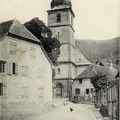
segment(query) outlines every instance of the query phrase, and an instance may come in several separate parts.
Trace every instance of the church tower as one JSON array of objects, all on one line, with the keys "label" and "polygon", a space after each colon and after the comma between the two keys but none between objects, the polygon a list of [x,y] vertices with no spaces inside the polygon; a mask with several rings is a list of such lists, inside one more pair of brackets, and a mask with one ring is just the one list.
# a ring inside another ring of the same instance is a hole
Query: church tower
[{"label": "church tower", "polygon": [[55,67],[55,71],[56,73],[53,84],[53,96],[59,98],[68,98],[70,95],[71,87],[70,87],[72,83],[74,78],[76,77],[75,58],[75,44],[74,33],[73,20],[75,16],[73,11],[72,10],[72,5],[70,0],[52,0],[51,3],[51,10],[48,10],[48,27],[52,30],[53,36],[51,37],[56,37],[60,42],[61,43],[61,47],[60,49],[61,53],[57,61],[58,61],[58,66]]}]

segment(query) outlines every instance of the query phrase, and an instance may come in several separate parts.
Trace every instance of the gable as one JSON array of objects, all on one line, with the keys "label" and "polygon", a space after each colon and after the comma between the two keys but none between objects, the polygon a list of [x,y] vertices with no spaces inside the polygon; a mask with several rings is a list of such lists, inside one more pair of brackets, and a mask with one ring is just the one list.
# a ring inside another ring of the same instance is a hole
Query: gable
[{"label": "gable", "polygon": [[28,29],[27,31],[27,28],[15,19],[13,20],[7,21],[0,24],[0,39],[6,35],[9,34],[9,33],[14,35],[17,36],[28,39],[33,41],[41,43],[40,42]]},{"label": "gable", "polygon": [[31,40],[39,42],[39,40],[29,31],[26,27],[16,20],[15,19],[11,27],[10,28],[9,32],[16,35],[29,39],[31,39]]}]

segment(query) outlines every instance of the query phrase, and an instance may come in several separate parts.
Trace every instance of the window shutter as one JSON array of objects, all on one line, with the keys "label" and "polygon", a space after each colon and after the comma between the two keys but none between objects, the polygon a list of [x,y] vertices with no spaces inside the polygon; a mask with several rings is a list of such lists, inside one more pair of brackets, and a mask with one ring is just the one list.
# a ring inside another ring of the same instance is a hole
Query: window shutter
[{"label": "window shutter", "polygon": [[0,83],[0,96],[4,95],[3,94],[3,83]]},{"label": "window shutter", "polygon": [[19,69],[19,67],[16,63],[15,70],[15,74],[18,75]]},{"label": "window shutter", "polygon": [[11,62],[7,62],[7,70],[6,68],[7,71],[6,72],[8,75],[12,75],[13,65],[13,63]]}]

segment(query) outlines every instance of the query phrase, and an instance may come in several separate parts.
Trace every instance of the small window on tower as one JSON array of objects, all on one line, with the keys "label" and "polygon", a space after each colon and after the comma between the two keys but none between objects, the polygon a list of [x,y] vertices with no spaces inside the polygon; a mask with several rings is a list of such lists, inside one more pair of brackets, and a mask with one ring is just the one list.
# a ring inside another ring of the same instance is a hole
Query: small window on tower
[{"label": "small window on tower", "polygon": [[79,79],[79,84],[82,84],[82,79]]},{"label": "small window on tower", "polygon": [[58,74],[60,74],[60,68],[58,68]]},{"label": "small window on tower", "polygon": [[57,15],[57,22],[60,22],[61,20],[61,14],[59,12]]}]

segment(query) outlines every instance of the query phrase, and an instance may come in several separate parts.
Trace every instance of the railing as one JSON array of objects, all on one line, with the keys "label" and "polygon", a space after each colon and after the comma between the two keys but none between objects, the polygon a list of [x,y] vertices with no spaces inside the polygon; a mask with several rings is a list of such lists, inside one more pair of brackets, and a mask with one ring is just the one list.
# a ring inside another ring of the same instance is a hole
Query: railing
[{"label": "railing", "polygon": [[108,95],[108,114],[111,119],[112,117],[112,120],[117,120],[118,116],[118,81],[116,81],[107,89]]},{"label": "railing", "polygon": [[101,109],[101,111],[104,115],[105,113],[113,120],[118,120],[118,113],[119,115],[118,106],[118,80],[116,80],[113,82],[112,83],[107,89],[100,91],[99,92],[97,96],[99,99],[98,98],[97,103],[100,103],[98,105]]}]

